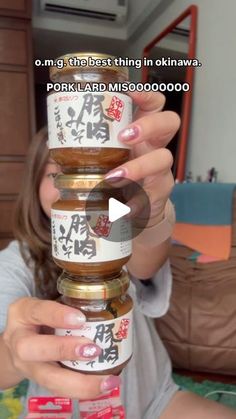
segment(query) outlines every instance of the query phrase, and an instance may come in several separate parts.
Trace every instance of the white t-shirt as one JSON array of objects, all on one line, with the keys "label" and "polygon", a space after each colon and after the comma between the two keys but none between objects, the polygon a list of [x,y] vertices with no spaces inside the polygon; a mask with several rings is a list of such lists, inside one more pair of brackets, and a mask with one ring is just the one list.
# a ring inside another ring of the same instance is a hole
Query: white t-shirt
[{"label": "white t-shirt", "polygon": [[[168,260],[153,278],[151,285],[146,286],[133,277],[128,291],[134,302],[134,345],[132,358],[121,374],[122,384],[122,401],[125,407],[127,419],[158,419],[162,411],[178,388],[171,379],[171,364],[166,351],[155,329],[152,318],[160,317],[165,314],[168,308],[172,281],[170,266]],[[26,265],[20,253],[18,242],[13,240],[8,247],[0,252],[0,334],[5,330],[8,306],[18,298],[27,296],[32,297],[37,296],[32,272]],[[30,382],[27,397],[51,395],[47,390],[39,386],[34,382]],[[77,419],[79,415],[78,410],[78,403],[74,402],[73,413],[73,419]],[[20,418],[25,418],[26,410]]]}]

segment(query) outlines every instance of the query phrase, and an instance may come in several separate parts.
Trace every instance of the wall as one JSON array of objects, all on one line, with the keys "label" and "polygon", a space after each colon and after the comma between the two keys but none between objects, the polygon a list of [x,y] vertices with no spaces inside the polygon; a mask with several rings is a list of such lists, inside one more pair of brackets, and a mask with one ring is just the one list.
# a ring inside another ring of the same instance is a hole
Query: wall
[{"label": "wall", "polygon": [[[203,63],[202,67],[196,70],[191,125],[188,150],[187,169],[192,171],[194,176],[201,175],[205,178],[208,169],[214,166],[219,174],[219,180],[226,182],[236,182],[236,97],[235,93],[236,77],[236,57],[235,48],[236,30],[235,26],[236,6],[235,0],[229,0],[225,3],[220,0],[195,0],[198,10],[197,58]],[[170,2],[166,9],[162,4],[167,4],[169,0],[165,0],[157,9],[152,21],[146,21],[141,31],[137,31],[130,40],[130,46],[126,53],[131,56],[138,57],[142,55],[143,47],[167,26],[174,19],[193,3],[187,0],[177,0]],[[138,71],[131,73],[134,79],[139,79],[140,75]]]},{"label": "wall", "polygon": [[43,12],[40,7],[40,2],[37,0],[32,0],[33,10],[33,27],[43,30],[47,30],[61,32],[65,34],[78,34],[98,37],[110,39],[125,40],[130,36],[149,15],[153,13],[153,12],[161,1],[162,0],[146,0],[145,2],[142,0],[127,0],[128,4],[128,8],[127,21],[122,24],[111,22],[87,19],[70,15],[62,15],[58,13],[47,12]]}]

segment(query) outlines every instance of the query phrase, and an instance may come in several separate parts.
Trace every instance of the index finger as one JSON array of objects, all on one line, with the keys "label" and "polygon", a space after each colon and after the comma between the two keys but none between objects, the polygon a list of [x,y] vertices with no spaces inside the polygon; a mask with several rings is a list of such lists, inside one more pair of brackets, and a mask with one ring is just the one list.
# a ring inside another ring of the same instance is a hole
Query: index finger
[{"label": "index finger", "polygon": [[117,387],[121,384],[121,380],[119,376],[107,375],[98,375],[84,374],[77,371],[71,371],[68,369],[59,367],[56,363],[48,363],[35,362],[31,363],[31,378],[41,386],[48,389],[52,393],[60,397],[67,397],[75,399],[92,399]]},{"label": "index finger", "polygon": [[82,323],[86,321],[86,317],[81,311],[76,309],[57,302],[55,301],[41,300],[37,298],[28,297],[24,297],[15,301],[9,308],[9,319],[14,319],[14,321],[19,323],[24,326],[40,326],[44,325],[53,328],[75,328]]},{"label": "index finger", "polygon": [[139,118],[146,115],[147,113],[154,112],[158,112],[162,110],[165,104],[166,100],[165,96],[162,93],[158,92],[139,92],[135,91],[133,92],[129,92],[129,96],[133,99],[134,103],[139,106],[137,107],[135,114],[135,119]]}]

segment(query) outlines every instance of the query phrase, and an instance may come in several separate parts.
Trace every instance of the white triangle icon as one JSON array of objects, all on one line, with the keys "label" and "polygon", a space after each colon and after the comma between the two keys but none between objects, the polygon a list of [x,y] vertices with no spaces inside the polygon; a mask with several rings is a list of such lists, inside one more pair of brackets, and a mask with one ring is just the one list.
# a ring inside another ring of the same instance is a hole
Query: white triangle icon
[{"label": "white triangle icon", "polygon": [[114,198],[109,198],[109,203],[108,207],[109,213],[109,221],[112,222],[113,222],[119,219],[130,212],[131,211],[130,207],[122,203]]}]

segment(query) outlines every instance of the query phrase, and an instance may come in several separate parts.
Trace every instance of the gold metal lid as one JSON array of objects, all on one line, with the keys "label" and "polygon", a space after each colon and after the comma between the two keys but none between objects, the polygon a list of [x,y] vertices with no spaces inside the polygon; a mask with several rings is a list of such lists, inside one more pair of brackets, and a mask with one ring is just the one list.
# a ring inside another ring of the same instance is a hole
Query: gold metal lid
[{"label": "gold metal lid", "polygon": [[111,185],[107,184],[109,183],[104,180],[104,175],[98,174],[58,174],[55,179],[54,182],[55,187],[59,189],[85,189],[85,190],[89,189],[89,190],[94,188],[98,186],[99,184],[99,189],[111,189]]},{"label": "gold metal lid", "polygon": [[50,67],[50,78],[53,82],[55,80],[55,76],[59,73],[76,71],[74,70],[78,69],[78,68],[82,70],[86,69],[95,70],[99,69],[99,71],[111,71],[121,73],[128,81],[129,75],[129,68],[121,66],[116,66],[114,63],[109,66],[95,66],[93,67],[88,65],[82,66],[70,66],[68,60],[71,58],[77,58],[80,60],[84,60],[88,63],[89,56],[96,60],[97,59],[101,59],[99,60],[111,58],[112,63],[116,57],[109,54],[100,53],[92,52],[77,52],[66,54],[55,59],[55,62],[60,59],[61,60],[63,59],[66,66],[62,68],[55,66]]},{"label": "gold metal lid", "polygon": [[81,299],[94,300],[98,300],[102,299],[105,300],[117,297],[125,293],[128,289],[130,280],[128,274],[123,269],[121,273],[118,277],[113,279],[105,281],[97,282],[83,282],[74,280],[68,275],[63,272],[59,278],[58,277],[57,286],[58,292],[63,295],[68,297]]}]

